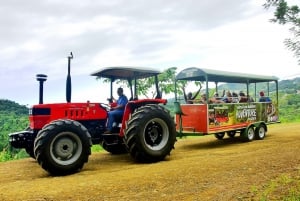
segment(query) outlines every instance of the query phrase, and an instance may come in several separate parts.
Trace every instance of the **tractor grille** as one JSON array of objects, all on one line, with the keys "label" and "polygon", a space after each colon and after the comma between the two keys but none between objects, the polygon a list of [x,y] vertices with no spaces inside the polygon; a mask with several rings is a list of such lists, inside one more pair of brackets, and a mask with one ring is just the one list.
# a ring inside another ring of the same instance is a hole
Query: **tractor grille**
[{"label": "tractor grille", "polygon": [[78,118],[83,118],[85,115],[85,113],[83,109],[70,109],[72,110],[68,109],[70,110],[65,110],[65,117],[73,119]]}]

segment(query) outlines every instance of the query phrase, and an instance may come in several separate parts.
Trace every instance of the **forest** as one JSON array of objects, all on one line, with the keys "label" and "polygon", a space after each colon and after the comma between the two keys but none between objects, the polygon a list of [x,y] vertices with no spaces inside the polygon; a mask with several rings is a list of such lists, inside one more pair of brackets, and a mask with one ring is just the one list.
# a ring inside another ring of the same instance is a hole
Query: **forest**
[{"label": "forest", "polygon": [[[28,127],[29,122],[28,117],[28,112],[29,108],[24,105],[21,105],[15,102],[10,100],[0,99],[0,162],[3,161],[12,160],[21,158],[28,157],[27,153],[23,150],[17,150],[9,146],[8,134],[14,132],[21,131]],[[288,80],[283,80],[279,81],[279,110],[280,120],[282,123],[289,122],[300,122],[300,78],[295,78]],[[219,90],[223,90],[230,89],[233,91],[243,90],[240,85],[236,84],[224,84],[219,86]],[[168,103],[166,106],[173,114],[173,105],[174,99],[168,99]],[[275,97],[275,86],[271,84],[270,87],[270,94],[271,98]],[[259,90],[263,89],[263,86],[258,85],[257,88]],[[250,96],[253,91],[250,87]],[[214,89],[209,89],[212,91]]]}]

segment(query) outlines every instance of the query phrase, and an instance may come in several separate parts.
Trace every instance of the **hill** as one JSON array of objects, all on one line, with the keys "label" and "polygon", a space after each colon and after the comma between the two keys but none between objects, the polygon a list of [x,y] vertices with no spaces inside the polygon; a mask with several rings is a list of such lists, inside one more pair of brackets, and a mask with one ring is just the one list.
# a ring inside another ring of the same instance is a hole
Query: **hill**
[{"label": "hill", "polygon": [[0,99],[0,114],[10,114],[23,115],[27,115],[28,113],[28,108],[26,106],[22,105],[19,104],[13,101],[2,99]]},{"label": "hill", "polygon": [[[280,93],[283,94],[297,94],[300,90],[300,79],[298,76],[297,78],[286,80],[280,80],[278,83],[278,88]],[[227,84],[220,84],[218,87],[219,91],[226,90],[234,91],[237,92],[242,91],[246,91],[246,87],[245,84],[238,84],[231,83]],[[256,86],[256,91],[257,93],[260,91],[266,91],[267,85],[264,83],[258,83]],[[276,89],[275,83],[270,83],[269,88],[271,93],[274,93]],[[250,94],[250,95],[254,96],[254,85],[250,85],[250,90],[249,88]]]}]

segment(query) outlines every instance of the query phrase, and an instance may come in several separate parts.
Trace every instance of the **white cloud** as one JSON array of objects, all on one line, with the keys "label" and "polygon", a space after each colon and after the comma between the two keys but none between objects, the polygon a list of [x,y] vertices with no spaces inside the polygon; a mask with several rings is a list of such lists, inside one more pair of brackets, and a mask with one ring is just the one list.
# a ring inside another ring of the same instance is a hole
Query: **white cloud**
[{"label": "white cloud", "polygon": [[172,66],[176,66],[180,68],[192,66],[253,73],[272,74],[282,77],[299,73],[300,70],[296,60],[283,44],[283,39],[289,37],[288,27],[272,24],[268,21],[272,16],[272,11],[265,11],[262,6],[263,2],[256,0],[227,0],[198,1],[190,0],[165,0],[141,1],[125,0],[95,1],[91,0],[83,1],[60,1],[56,0],[40,1],[22,1],[13,0],[1,2],[0,15],[5,16],[0,19],[2,30],[0,37],[0,98],[7,98],[21,103],[32,104],[37,102],[37,90],[38,84],[35,79],[36,74],[43,73],[49,76],[45,84],[45,96],[50,101],[64,101],[65,78],[67,71],[67,57],[72,50],[74,57],[72,61],[73,90],[74,100],[81,98],[85,101],[92,98],[96,100],[101,98],[93,93],[98,82],[94,83],[94,78],[90,77],[90,73],[104,66],[127,65],[156,67],[162,69]]}]

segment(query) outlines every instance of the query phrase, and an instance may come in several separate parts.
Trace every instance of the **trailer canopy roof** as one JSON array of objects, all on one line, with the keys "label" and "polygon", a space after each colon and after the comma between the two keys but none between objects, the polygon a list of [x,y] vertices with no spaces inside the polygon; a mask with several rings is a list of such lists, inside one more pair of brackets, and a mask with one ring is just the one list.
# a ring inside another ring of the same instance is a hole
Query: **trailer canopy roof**
[{"label": "trailer canopy roof", "polygon": [[278,81],[278,78],[274,76],[267,76],[251,74],[239,73],[233,72],[208,69],[194,67],[190,67],[183,70],[177,74],[176,79],[177,80],[184,80],[201,81],[216,82],[237,83],[254,83],[263,82]]},{"label": "trailer canopy roof", "polygon": [[96,76],[105,78],[116,79],[138,79],[145,78],[160,74],[161,72],[157,70],[147,67],[141,67],[121,66],[115,66],[113,67],[105,67],[91,74],[92,76]]}]

